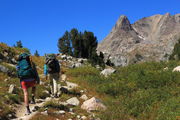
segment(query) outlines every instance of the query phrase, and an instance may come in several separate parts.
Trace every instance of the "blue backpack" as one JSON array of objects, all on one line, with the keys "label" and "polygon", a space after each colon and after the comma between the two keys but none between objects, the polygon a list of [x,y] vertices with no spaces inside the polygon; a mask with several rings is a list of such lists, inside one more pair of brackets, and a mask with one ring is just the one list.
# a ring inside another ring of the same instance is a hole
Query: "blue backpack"
[{"label": "blue backpack", "polygon": [[17,69],[18,70],[17,73],[19,78],[22,79],[35,78],[35,73],[31,65],[30,58],[29,59],[30,56],[26,53],[24,53],[19,56],[19,57]]}]

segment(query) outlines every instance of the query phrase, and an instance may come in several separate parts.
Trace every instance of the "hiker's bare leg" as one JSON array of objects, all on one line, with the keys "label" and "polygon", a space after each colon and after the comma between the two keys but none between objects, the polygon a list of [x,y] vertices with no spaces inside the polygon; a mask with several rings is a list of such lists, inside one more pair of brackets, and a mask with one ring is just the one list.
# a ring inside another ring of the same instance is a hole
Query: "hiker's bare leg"
[{"label": "hiker's bare leg", "polygon": [[24,95],[24,102],[26,107],[27,113],[25,114],[30,114],[31,112],[30,111],[29,104],[28,93],[28,89],[23,89]]},{"label": "hiker's bare leg", "polygon": [[26,106],[29,106],[28,93],[28,89],[23,89],[24,97],[24,102]]},{"label": "hiker's bare leg", "polygon": [[54,92],[55,97],[58,97],[59,90],[58,89],[58,85],[59,77],[59,73],[55,73],[53,77],[53,80]]},{"label": "hiker's bare leg", "polygon": [[54,91],[53,82],[53,78],[51,74],[49,76],[50,84],[51,94],[54,95]]},{"label": "hiker's bare leg", "polygon": [[53,86],[54,96],[57,96],[57,90],[58,92],[57,88],[58,90],[57,80],[55,79],[53,79]]}]

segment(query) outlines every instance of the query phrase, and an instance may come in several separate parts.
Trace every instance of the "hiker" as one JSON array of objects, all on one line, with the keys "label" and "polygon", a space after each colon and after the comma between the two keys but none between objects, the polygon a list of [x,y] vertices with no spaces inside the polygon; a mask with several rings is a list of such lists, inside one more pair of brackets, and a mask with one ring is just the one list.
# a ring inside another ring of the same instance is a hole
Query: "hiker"
[{"label": "hiker", "polygon": [[24,96],[24,100],[26,108],[26,110],[27,110],[25,115],[29,115],[31,112],[29,106],[28,90],[31,86],[32,90],[32,96],[31,103],[34,104],[35,104],[35,98],[36,84],[39,84],[40,80],[37,72],[35,64],[33,63],[31,59],[29,54],[25,53],[24,53],[20,55],[18,59],[17,72],[17,74],[20,79],[21,88],[23,89]]},{"label": "hiker", "polygon": [[48,55],[47,54],[45,61],[44,70],[44,74],[46,77],[47,80],[47,74],[50,81],[51,97],[55,97],[55,98],[59,97],[58,93],[59,94],[58,86],[57,82],[58,84],[59,78],[60,68],[59,61],[57,60],[55,55],[54,54]]}]

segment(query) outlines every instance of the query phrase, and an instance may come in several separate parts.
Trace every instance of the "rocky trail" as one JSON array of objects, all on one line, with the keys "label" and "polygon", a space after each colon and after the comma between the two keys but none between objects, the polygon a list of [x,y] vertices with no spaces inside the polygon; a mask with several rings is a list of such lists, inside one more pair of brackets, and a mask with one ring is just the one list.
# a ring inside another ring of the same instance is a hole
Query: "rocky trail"
[{"label": "rocky trail", "polygon": [[36,100],[38,102],[35,104],[30,104],[30,108],[32,113],[29,115],[24,115],[26,114],[26,110],[24,105],[22,104],[17,107],[16,112],[16,116],[17,118],[13,120],[28,120],[32,118],[38,111],[37,110],[42,107],[43,107],[44,104],[49,101],[53,99],[49,98],[48,98],[44,100],[40,99]]},{"label": "rocky trail", "polygon": [[[36,104],[30,104],[30,109],[32,113],[29,115],[25,115],[26,111],[25,106],[23,102],[20,102],[19,93],[18,91],[21,91],[21,87],[20,89],[15,81],[18,81],[18,85],[20,80],[15,77],[12,79],[11,75],[12,76],[15,76],[16,72],[11,72],[9,68],[7,66],[11,66],[13,70],[14,68],[15,70],[15,64],[13,63],[4,62],[8,65],[3,65],[5,64],[0,65],[0,71],[3,73],[10,73],[11,76],[2,78],[9,88],[5,89],[9,89],[8,94],[15,98],[18,102],[17,104],[13,101],[14,106],[10,106],[12,107],[12,112],[7,114],[5,117],[8,119],[19,120],[32,120],[36,119],[40,116],[41,117],[42,116],[48,119],[56,118],[62,120],[98,120],[95,115],[94,111],[98,111],[100,109],[107,109],[97,97],[96,99],[96,95],[91,94],[87,92],[85,86],[80,86],[77,84],[72,82],[70,78],[69,79],[65,73],[66,72],[62,72],[61,77],[58,84],[58,88],[60,92],[60,97],[58,98],[51,98],[49,92],[49,81],[45,81],[45,77],[42,73],[43,69],[38,66],[42,66],[43,65],[37,63],[43,63],[44,59],[42,58],[33,58],[33,59],[37,65],[37,68],[41,74],[39,76],[42,81],[40,82],[41,90],[43,91],[39,91],[38,95],[43,94],[43,97],[39,97],[42,99],[36,99]],[[59,55],[58,58],[60,58],[59,61],[62,65],[63,69],[72,69],[81,67],[87,64],[87,59],[85,59],[79,58],[79,59],[64,55]],[[109,69],[102,71],[103,75],[107,76],[116,71]],[[8,100],[11,99],[6,96]],[[45,97],[43,93],[47,94],[45,95]],[[37,86],[37,90],[38,92],[38,88]],[[48,108],[47,104],[49,104]],[[1,116],[0,119],[1,120]]]},{"label": "rocky trail", "polygon": [[[81,93],[76,94],[74,93],[69,96],[69,99],[68,99],[64,101],[60,101],[61,97],[57,98],[54,98],[48,97],[45,99],[36,99],[36,104],[30,104],[30,109],[32,113],[29,115],[25,115],[26,111],[24,104],[22,103],[16,107],[16,117],[18,117],[12,120],[29,120],[31,119],[39,113],[48,116],[48,108],[45,108],[45,111],[42,112],[38,111],[41,107],[42,109],[46,103],[52,101],[59,104],[60,105],[64,106],[63,109],[59,109],[59,110],[55,112],[59,116],[74,116],[76,117],[71,117],[68,119],[66,120],[99,120],[99,118],[95,118],[95,114],[92,112],[91,111],[102,109],[106,109],[106,107],[102,104],[100,100],[94,97],[93,96],[90,100],[88,97],[88,96],[92,96],[84,92],[86,90],[80,90]],[[61,94],[66,93],[75,88],[80,87],[75,83],[73,83],[66,80],[67,76],[65,74],[61,75],[61,81],[66,81],[66,86],[60,86]],[[86,111],[86,113],[82,113],[78,111],[74,111],[74,107],[79,107],[85,111]],[[56,120],[61,120],[57,118]],[[84,114],[86,115],[83,115]]]}]

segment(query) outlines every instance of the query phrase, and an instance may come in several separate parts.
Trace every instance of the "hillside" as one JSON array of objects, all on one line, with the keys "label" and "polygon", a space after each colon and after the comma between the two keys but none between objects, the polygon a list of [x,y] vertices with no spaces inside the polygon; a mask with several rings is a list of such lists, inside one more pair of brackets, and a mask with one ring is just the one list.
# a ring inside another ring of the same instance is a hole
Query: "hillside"
[{"label": "hillside", "polygon": [[100,120],[178,120],[178,116],[180,115],[180,104],[179,106],[180,95],[179,91],[180,91],[180,72],[172,72],[174,68],[180,64],[180,62],[174,61],[169,62],[155,62],[136,64],[116,69],[118,70],[115,73],[107,77],[101,76],[99,71],[97,69],[90,67],[79,68],[68,71],[67,75],[72,77],[74,82],[76,82],[85,87],[92,93],[90,94],[95,94],[99,95],[104,102],[108,109],[99,113]]},{"label": "hillside", "polygon": [[98,44],[98,46],[97,50],[103,52],[105,55],[107,60],[108,58],[117,66],[125,66],[130,64],[148,61],[167,61],[172,53],[174,46],[178,41],[180,37],[180,14],[172,15],[171,16],[168,12],[164,15],[155,15],[148,17],[143,18],[139,20],[132,24],[130,24],[130,22],[126,16],[122,15],[118,20],[115,25],[107,36],[102,42]]},{"label": "hillside", "polygon": [[[32,61],[35,62],[39,74],[40,80],[40,85],[37,86],[36,97],[36,104],[30,104],[30,109],[32,110],[32,114],[28,115],[25,115],[25,107],[23,101],[23,94],[22,90],[20,86],[20,82],[16,75],[16,67],[18,55],[24,52],[28,52],[26,48],[20,48],[10,47],[2,42],[0,45],[0,52],[1,56],[0,61],[0,120],[4,120],[17,119],[26,120],[30,119],[35,120],[50,120],[55,119],[53,120],[61,119],[59,120],[75,119],[79,120],[82,119],[86,120],[95,119],[95,115],[86,111],[86,110],[81,109],[81,106],[86,99],[87,101],[87,96],[84,94],[88,94],[83,87],[79,86],[75,83],[70,82],[68,78],[65,73],[70,69],[83,66],[81,65],[88,65],[87,60],[82,58],[78,59],[73,57],[60,54],[57,57],[61,65],[61,81],[58,82],[59,93],[60,97],[58,98],[54,98],[50,97],[50,91],[49,80],[46,80],[43,74],[44,57],[39,57],[31,56]],[[84,95],[84,97],[81,96]]]},{"label": "hillside", "polygon": [[[176,120],[180,113],[179,98],[180,100],[180,73],[176,71],[172,72],[174,68],[180,65],[180,61],[158,62],[148,62],[125,66],[127,67],[116,67],[114,73],[110,74],[103,73],[101,68],[96,68],[91,66],[86,59],[74,58],[70,56],[59,54],[57,57],[61,65],[61,81],[59,82],[60,96],[59,98],[51,98],[50,96],[49,81],[44,78],[43,71],[44,57],[38,57],[32,56],[32,60],[36,63],[39,75],[41,80],[40,85],[37,86],[36,105],[31,104],[30,106],[33,113],[28,116],[24,116],[23,94],[20,85],[19,80],[16,76],[16,71],[15,67],[16,63],[16,58],[21,52],[25,52],[26,49],[13,48],[1,43],[1,54],[2,56],[0,62],[0,120],[19,119],[26,120],[30,119],[31,120]],[[105,67],[109,69],[114,69],[107,66]],[[91,103],[88,101],[91,100]]]}]

